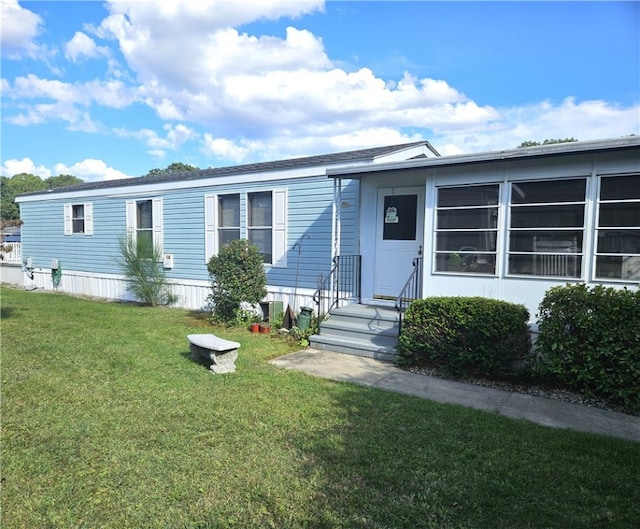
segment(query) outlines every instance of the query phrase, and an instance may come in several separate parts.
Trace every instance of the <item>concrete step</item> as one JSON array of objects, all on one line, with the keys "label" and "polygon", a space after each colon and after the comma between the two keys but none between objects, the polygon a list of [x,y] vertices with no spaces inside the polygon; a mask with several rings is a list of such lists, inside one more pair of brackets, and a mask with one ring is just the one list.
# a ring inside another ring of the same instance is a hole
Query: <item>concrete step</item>
[{"label": "concrete step", "polygon": [[344,338],[336,336],[322,334],[310,336],[310,346],[315,349],[335,352],[371,358],[379,360],[394,362],[397,356],[396,348],[388,345],[379,345],[367,340],[362,340],[355,338]]},{"label": "concrete step", "polygon": [[310,337],[310,345],[316,349],[346,353],[389,361],[393,361],[397,354],[397,341],[399,329],[399,319],[397,311],[391,308],[367,305],[354,304],[332,310],[327,319],[321,322],[319,334]]}]

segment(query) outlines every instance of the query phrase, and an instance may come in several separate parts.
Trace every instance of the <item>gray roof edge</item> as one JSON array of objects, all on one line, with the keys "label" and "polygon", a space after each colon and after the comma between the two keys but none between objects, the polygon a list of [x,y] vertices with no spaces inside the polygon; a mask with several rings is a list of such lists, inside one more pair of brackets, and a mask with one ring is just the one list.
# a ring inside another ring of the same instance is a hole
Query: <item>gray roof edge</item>
[{"label": "gray roof edge", "polygon": [[527,159],[548,156],[555,156],[616,150],[640,147],[640,136],[630,136],[625,138],[570,142],[504,150],[462,154],[393,162],[367,166],[328,169],[327,174],[330,178],[368,173],[425,167],[433,167],[495,162],[520,159]]},{"label": "gray roof edge", "polygon": [[16,198],[44,195],[49,196],[59,193],[65,193],[77,191],[94,191],[141,185],[149,185],[180,181],[189,182],[222,176],[238,176],[313,167],[322,167],[328,170],[332,166],[368,162],[372,162],[377,158],[421,145],[430,146],[426,140],[421,140],[407,143],[309,156],[305,157],[259,162],[234,166],[228,166],[176,173],[165,173],[157,175],[147,175],[116,180],[91,182],[34,192],[19,194]]}]

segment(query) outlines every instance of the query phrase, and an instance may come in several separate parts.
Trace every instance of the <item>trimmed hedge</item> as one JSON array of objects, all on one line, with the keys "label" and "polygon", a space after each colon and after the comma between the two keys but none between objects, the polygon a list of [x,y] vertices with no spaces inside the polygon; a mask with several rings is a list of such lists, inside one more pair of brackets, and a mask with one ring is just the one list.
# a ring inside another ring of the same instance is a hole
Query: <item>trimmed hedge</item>
[{"label": "trimmed hedge", "polygon": [[598,285],[590,288],[583,284],[568,285],[548,289],[539,307],[539,335],[536,346],[543,360],[541,368],[543,373],[553,376],[568,386],[590,396],[596,395],[623,406],[630,411],[640,411],[640,290],[633,291]]},{"label": "trimmed hedge", "polygon": [[478,297],[430,297],[414,301],[406,312],[399,341],[400,361],[407,365],[423,367],[436,367],[451,375],[501,376],[514,374],[530,354],[531,340],[528,324],[529,312],[524,306],[493,299]]}]

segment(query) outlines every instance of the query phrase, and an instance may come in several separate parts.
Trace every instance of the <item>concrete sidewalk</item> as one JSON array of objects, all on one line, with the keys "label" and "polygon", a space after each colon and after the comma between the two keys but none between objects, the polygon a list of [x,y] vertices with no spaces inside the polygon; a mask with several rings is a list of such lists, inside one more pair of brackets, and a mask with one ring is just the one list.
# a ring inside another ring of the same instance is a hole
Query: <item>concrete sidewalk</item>
[{"label": "concrete sidewalk", "polygon": [[412,395],[439,402],[460,405],[497,413],[508,417],[527,420],[543,425],[558,428],[568,428],[580,431],[605,435],[640,442],[640,417],[544,398],[447,380],[408,372],[398,368],[392,364],[368,358],[332,352],[307,349],[272,360],[272,364],[287,369],[299,370],[315,376]]}]

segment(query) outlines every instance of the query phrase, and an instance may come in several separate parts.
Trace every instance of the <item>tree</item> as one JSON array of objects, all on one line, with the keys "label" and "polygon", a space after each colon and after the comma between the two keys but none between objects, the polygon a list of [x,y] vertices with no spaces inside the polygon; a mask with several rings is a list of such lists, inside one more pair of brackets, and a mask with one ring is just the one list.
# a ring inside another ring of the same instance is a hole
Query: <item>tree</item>
[{"label": "tree", "polygon": [[47,189],[46,185],[39,176],[26,173],[15,174],[12,178],[0,177],[0,184],[1,218],[4,220],[16,220],[20,218],[19,208],[15,201],[15,197],[19,194],[40,191]]},{"label": "tree", "polygon": [[46,184],[48,189],[51,189],[63,187],[80,184],[85,182],[83,180],[75,176],[67,174],[62,174],[56,176],[50,177],[44,180],[45,184]]},{"label": "tree", "polygon": [[146,176],[151,176],[170,173],[179,173],[183,172],[196,171],[200,168],[191,165],[178,162],[174,162],[168,166],[164,169],[155,168],[150,170]]},{"label": "tree", "polygon": [[64,174],[48,178],[43,181],[39,176],[27,173],[19,173],[9,178],[4,176],[0,177],[0,197],[1,219],[6,220],[16,220],[20,218],[19,208],[15,201],[15,197],[20,194],[35,192],[83,183],[83,180],[72,175]]},{"label": "tree", "polygon": [[572,137],[571,138],[559,139],[546,139],[541,143],[537,141],[532,141],[530,140],[522,142],[517,148],[523,148],[535,146],[555,144],[562,143],[574,142],[579,141]]}]

